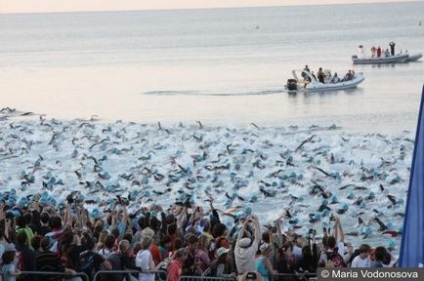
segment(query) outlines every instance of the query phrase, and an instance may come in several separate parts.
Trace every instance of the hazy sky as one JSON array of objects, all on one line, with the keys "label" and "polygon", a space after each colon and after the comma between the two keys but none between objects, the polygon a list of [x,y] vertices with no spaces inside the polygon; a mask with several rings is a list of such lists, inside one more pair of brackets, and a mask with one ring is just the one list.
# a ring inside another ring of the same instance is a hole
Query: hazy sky
[{"label": "hazy sky", "polygon": [[[355,3],[363,3],[376,2],[380,3],[387,2],[407,2],[411,0],[318,0],[0,0],[0,13],[29,12],[88,11],[132,10],[155,9],[175,9],[198,8],[236,7],[274,6],[314,4],[332,4]],[[423,0],[414,0],[418,2]]]}]

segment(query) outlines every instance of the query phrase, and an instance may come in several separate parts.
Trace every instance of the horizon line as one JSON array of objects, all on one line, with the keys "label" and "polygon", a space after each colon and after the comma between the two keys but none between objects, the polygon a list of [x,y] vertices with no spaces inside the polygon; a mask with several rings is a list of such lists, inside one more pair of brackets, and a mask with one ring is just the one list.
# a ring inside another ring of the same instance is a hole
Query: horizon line
[{"label": "horizon line", "polygon": [[7,15],[30,14],[43,14],[84,13],[97,13],[120,12],[141,12],[164,11],[176,11],[199,10],[210,10],[233,9],[265,8],[295,7],[312,6],[329,6],[336,5],[334,6],[351,5],[383,4],[406,3],[413,3],[422,1],[420,0],[412,0],[404,1],[400,2],[395,0],[390,0],[383,2],[378,2],[374,1],[370,2],[350,3],[316,3],[312,4],[304,3],[297,3],[277,4],[265,5],[257,4],[259,5],[239,6],[196,7],[164,8],[159,7],[146,9],[140,8],[136,9],[132,8],[114,9],[103,9],[83,10],[85,9],[77,10],[72,10],[64,11],[59,10],[55,11],[23,11],[1,12],[0,10],[0,15]]}]

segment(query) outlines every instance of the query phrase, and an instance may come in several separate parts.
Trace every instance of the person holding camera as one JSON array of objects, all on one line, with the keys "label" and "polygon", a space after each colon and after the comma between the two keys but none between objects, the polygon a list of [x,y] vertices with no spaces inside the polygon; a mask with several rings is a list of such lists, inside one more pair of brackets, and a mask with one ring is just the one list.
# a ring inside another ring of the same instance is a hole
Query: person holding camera
[{"label": "person holding camera", "polygon": [[[256,265],[255,256],[258,249],[258,246],[261,239],[261,234],[259,220],[257,217],[252,215],[250,220],[245,220],[239,232],[237,237],[234,251],[236,268],[239,275],[239,277],[248,272],[252,272],[256,271]],[[246,229],[251,226],[249,225],[252,224],[254,229],[254,236],[250,237],[250,233]]]}]

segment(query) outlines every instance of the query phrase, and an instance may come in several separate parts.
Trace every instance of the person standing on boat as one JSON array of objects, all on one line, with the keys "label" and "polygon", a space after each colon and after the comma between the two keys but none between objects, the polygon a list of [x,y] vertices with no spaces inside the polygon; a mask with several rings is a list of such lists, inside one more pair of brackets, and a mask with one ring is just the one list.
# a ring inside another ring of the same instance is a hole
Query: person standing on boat
[{"label": "person standing on boat", "polygon": [[317,73],[318,81],[322,83],[325,83],[324,78],[325,80],[325,75],[322,69],[322,67],[320,67]]},{"label": "person standing on boat", "polygon": [[395,54],[395,44],[393,41],[389,43],[391,51],[391,55],[394,56]]},{"label": "person standing on boat", "polygon": [[304,79],[309,81],[310,83],[310,79],[308,73],[310,73],[310,68],[309,70],[308,65],[305,65],[305,67],[302,72],[301,74]]},{"label": "person standing on boat", "polygon": [[358,51],[360,52],[358,52],[359,58],[363,58],[365,57],[363,45],[359,45],[358,47]]},{"label": "person standing on boat", "polygon": [[375,46],[374,45],[371,49],[372,58],[375,58],[376,56],[376,50],[377,50]]},{"label": "person standing on boat", "polygon": [[378,46],[377,51],[377,58],[380,58],[381,56],[381,54],[382,50],[380,46]]}]

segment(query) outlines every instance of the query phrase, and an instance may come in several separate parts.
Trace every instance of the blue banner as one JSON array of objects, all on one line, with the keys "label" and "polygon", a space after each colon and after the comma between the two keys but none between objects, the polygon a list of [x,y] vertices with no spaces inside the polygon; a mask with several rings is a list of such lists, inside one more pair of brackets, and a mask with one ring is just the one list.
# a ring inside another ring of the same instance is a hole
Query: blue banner
[{"label": "blue banner", "polygon": [[423,267],[424,263],[424,119],[423,108],[424,100],[424,85],[423,88],[423,92],[421,97],[421,101],[416,134],[414,151],[411,170],[409,187],[406,206],[399,262],[399,267]]}]

